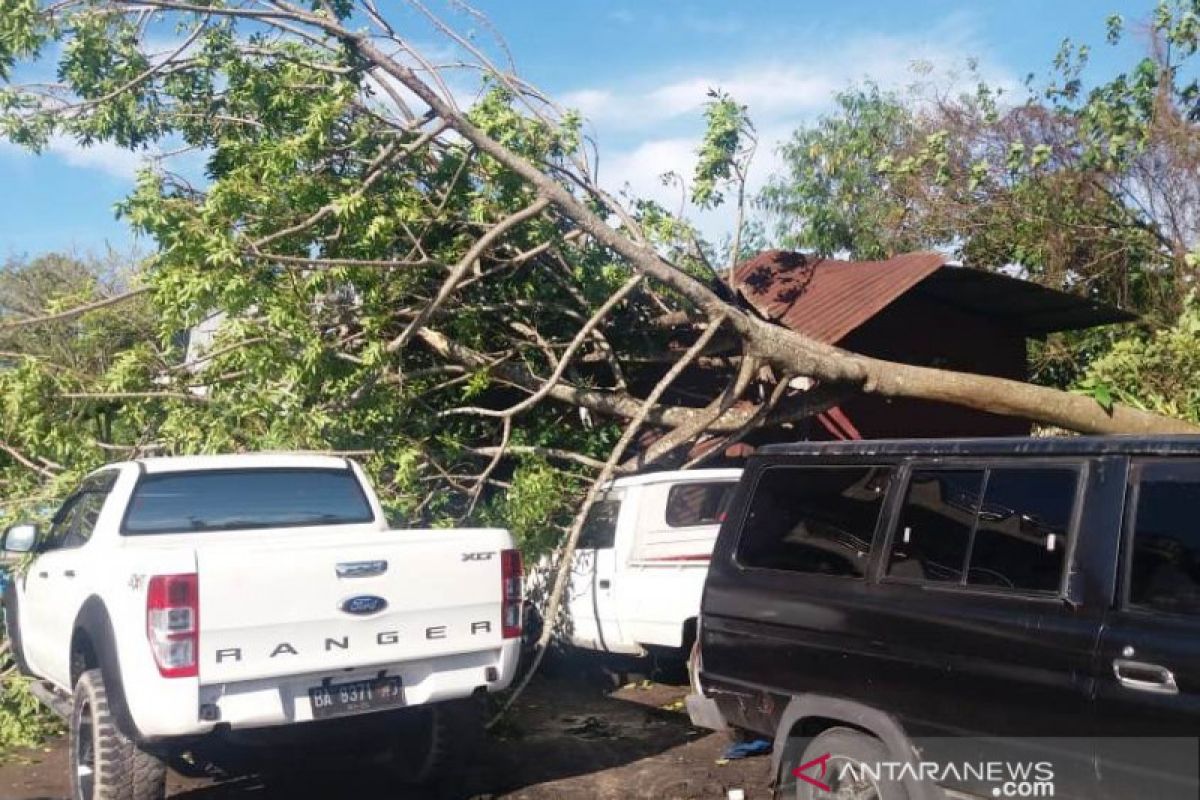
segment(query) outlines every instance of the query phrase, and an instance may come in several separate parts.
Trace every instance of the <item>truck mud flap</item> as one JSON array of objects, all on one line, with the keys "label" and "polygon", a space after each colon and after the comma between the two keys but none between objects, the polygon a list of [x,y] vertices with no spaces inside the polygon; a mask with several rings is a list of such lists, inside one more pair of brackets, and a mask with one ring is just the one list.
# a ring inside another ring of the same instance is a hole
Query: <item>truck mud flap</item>
[{"label": "truck mud flap", "polygon": [[685,702],[689,717],[693,725],[699,727],[717,731],[726,731],[728,727],[719,708],[714,700],[699,694],[690,694],[686,697]]}]

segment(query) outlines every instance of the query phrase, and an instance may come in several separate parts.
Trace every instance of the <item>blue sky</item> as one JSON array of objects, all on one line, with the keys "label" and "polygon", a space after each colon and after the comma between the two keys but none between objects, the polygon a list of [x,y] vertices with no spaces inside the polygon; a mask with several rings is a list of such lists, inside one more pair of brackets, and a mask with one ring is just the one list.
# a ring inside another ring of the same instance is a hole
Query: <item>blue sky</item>
[{"label": "blue sky", "polygon": [[[1146,45],[1135,30],[1118,49],[1104,45],[1104,20],[1111,11],[1121,13],[1134,28],[1152,12],[1154,0],[1017,0],[974,2],[931,0],[847,0],[842,3],[766,0],[738,4],[705,0],[641,2],[582,0],[480,0],[478,4],[504,35],[521,74],[560,100],[584,111],[600,147],[600,179],[614,190],[629,185],[634,192],[677,204],[679,192],[662,188],[657,176],[668,170],[689,172],[701,126],[700,109],[707,87],[721,86],[749,105],[763,140],[751,183],[760,184],[775,165],[774,146],[797,126],[827,110],[834,92],[868,76],[891,88],[913,82],[912,62],[927,61],[944,80],[952,81],[968,57],[977,57],[981,74],[992,83],[1018,88],[1028,72],[1044,76],[1064,35],[1093,45],[1091,77],[1100,79],[1132,64]],[[62,139],[37,158],[0,141],[0,256],[62,250],[101,252],[107,247],[149,249],[113,216],[113,205],[128,192],[141,157],[103,145],[85,149]],[[726,228],[725,214],[700,215],[704,232],[718,237]]]}]

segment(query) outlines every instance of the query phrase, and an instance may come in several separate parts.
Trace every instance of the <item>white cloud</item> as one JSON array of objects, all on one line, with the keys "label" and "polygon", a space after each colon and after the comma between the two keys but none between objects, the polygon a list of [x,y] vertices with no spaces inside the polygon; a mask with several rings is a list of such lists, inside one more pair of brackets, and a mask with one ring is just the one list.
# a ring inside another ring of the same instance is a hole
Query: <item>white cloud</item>
[{"label": "white cloud", "polygon": [[[966,17],[953,17],[919,35],[863,34],[841,39],[807,42],[800,36],[796,47],[783,54],[775,47],[770,57],[755,56],[722,64],[701,64],[686,73],[676,68],[665,74],[581,88],[561,95],[563,105],[578,109],[594,127],[601,151],[600,180],[610,190],[619,191],[627,185],[635,196],[657,200],[672,210],[679,207],[680,191],[677,185],[663,186],[660,176],[670,170],[690,178],[703,125],[702,110],[709,88],[720,88],[748,107],[759,133],[759,145],[749,183],[754,194],[781,165],[777,147],[798,126],[832,107],[835,93],[867,78],[887,89],[902,91],[915,84],[934,82],[943,89],[969,89],[978,79],[1011,90],[1019,84],[1013,75],[984,59],[972,76],[965,68],[969,58],[984,52]],[[708,237],[719,238],[729,231],[733,214],[728,207],[705,213],[688,212]]]},{"label": "white cloud", "polygon": [[[677,181],[664,184],[661,176],[672,171],[689,182],[696,164],[698,141],[695,137],[649,138],[628,150],[614,152],[606,160],[602,154],[598,176],[601,184],[613,192],[628,191],[633,197],[655,200],[672,212],[678,212],[682,202],[686,214],[697,226],[705,236],[715,241],[731,231],[733,211],[729,205],[706,211],[688,207],[688,200]],[[757,195],[770,176],[782,168],[782,160],[775,145],[792,133],[790,127],[773,127],[759,130],[762,145],[757,151],[747,183],[750,196]]]},{"label": "white cloud", "polygon": [[612,190],[619,191],[628,186],[634,196],[657,199],[671,210],[677,210],[679,201],[679,187],[663,186],[660,176],[671,171],[687,177],[693,171],[696,161],[696,140],[688,138],[647,139],[630,150],[617,153],[606,161],[602,153],[598,174],[602,183]]},{"label": "white cloud", "polygon": [[[110,143],[96,143],[90,146],[84,146],[67,136],[58,135],[51,138],[41,156],[55,158],[73,167],[100,172],[110,177],[131,182],[140,168],[147,162],[150,155],[127,150]],[[0,140],[0,155],[10,159],[37,158],[35,154],[6,140]]]},{"label": "white cloud", "polygon": [[148,150],[132,151],[109,142],[98,142],[86,147],[67,135],[56,135],[51,138],[40,155],[0,138],[0,157],[12,161],[26,160],[31,164],[38,158],[54,159],[83,172],[97,173],[125,183],[132,184],[139,170],[156,162],[194,182],[202,182],[207,153],[203,151],[169,149],[170,143],[164,148],[154,147]]},{"label": "white cloud", "polygon": [[82,145],[67,136],[56,136],[51,140],[46,149],[48,153],[58,157],[71,166],[83,169],[96,170],[118,179],[131,181],[135,178],[137,171],[145,166],[149,160],[149,154],[128,150],[107,142],[100,142],[87,146]]},{"label": "white cloud", "polygon": [[[964,68],[969,58],[985,55],[987,49],[976,32],[976,23],[970,14],[959,12],[917,33],[900,34],[864,31],[848,35],[817,30],[764,31],[754,40],[738,39],[749,55],[738,58],[710,50],[690,68],[676,64],[654,76],[641,74],[600,85],[580,87],[561,95],[565,105],[580,109],[600,130],[629,131],[654,128],[665,121],[697,113],[709,88],[722,88],[749,107],[757,122],[768,124],[781,118],[794,119],[828,107],[835,92],[868,77],[887,89],[902,89],[918,81],[937,80],[949,87],[962,87],[977,78],[1012,89],[1019,84],[1010,73],[984,58],[978,62],[978,76],[968,76]],[[728,27],[720,18],[701,17],[706,26]],[[916,65],[921,65],[927,74],[917,74]],[[687,19],[676,22],[689,27]]]}]

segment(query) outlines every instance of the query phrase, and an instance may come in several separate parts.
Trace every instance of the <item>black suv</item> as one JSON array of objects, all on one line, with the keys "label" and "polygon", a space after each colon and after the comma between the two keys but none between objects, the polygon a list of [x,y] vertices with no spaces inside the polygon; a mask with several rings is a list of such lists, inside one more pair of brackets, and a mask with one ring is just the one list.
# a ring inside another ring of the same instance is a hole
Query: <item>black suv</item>
[{"label": "black suv", "polygon": [[747,730],[774,737],[774,765],[780,788],[788,797],[907,798],[975,797],[1196,798],[1200,721],[1200,437],[1082,437],[1072,438],[849,442],[766,446],[749,462],[718,539],[705,586],[695,678],[704,695],[688,698],[696,723]]}]

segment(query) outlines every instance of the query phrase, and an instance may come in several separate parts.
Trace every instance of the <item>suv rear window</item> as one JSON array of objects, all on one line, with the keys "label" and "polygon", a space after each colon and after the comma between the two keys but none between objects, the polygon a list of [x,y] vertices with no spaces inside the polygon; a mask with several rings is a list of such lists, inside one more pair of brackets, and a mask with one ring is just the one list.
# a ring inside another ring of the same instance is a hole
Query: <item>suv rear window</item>
[{"label": "suv rear window", "polygon": [[145,475],[141,477],[132,495],[122,528],[123,534],[136,535],[205,531],[365,523],[374,521],[374,516],[357,478],[349,469],[256,469],[242,470],[213,470]]},{"label": "suv rear window", "polygon": [[1200,615],[1200,527],[1195,520],[1200,504],[1200,469],[1175,472],[1165,464],[1162,469],[1149,468],[1140,482],[1135,520],[1129,598],[1131,604],[1160,611],[1195,616]]},{"label": "suv rear window", "polygon": [[864,577],[868,559],[892,470],[888,467],[863,466],[768,467],[756,483],[739,545],[738,560],[744,566],[838,576]]},{"label": "suv rear window", "polygon": [[723,521],[725,511],[736,484],[732,482],[714,482],[712,483],[685,483],[673,486],[669,490],[665,513],[666,524],[671,527],[685,527],[715,524]]},{"label": "suv rear window", "polygon": [[1070,526],[1076,500],[1079,473],[1071,467],[997,467],[986,469],[914,469],[893,540],[887,575],[899,579],[1046,593],[1057,591],[1061,585]]}]

